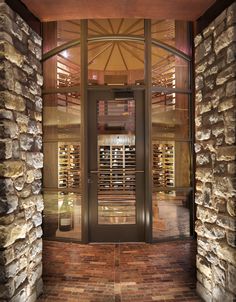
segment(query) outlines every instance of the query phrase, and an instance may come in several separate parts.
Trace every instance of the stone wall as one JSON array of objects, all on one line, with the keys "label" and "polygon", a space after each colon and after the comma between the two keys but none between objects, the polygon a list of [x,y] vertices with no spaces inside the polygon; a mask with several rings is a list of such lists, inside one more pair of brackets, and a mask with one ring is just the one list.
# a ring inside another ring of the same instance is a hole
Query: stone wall
[{"label": "stone wall", "polygon": [[196,228],[198,249],[197,254],[197,291],[205,301],[231,302],[236,301],[236,218],[236,145],[235,141],[236,115],[236,43],[236,4],[233,4],[219,15],[203,32],[195,37],[195,61],[196,67],[195,71],[196,99],[196,142],[195,146],[196,158],[196,192],[197,214]]},{"label": "stone wall", "polygon": [[0,301],[24,302],[36,301],[36,296],[42,292],[42,282],[41,278],[42,270],[41,260],[42,256],[42,232],[41,225],[42,221],[43,199],[41,193],[42,174],[43,156],[41,152],[42,144],[42,107],[41,88],[42,84],[41,55],[41,38],[30,29],[26,23],[5,4],[3,0],[0,0]]}]

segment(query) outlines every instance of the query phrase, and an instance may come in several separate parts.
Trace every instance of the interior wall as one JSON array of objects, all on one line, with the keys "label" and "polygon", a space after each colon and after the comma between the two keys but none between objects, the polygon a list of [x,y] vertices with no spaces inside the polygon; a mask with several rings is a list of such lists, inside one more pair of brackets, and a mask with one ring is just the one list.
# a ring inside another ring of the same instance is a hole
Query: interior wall
[{"label": "interior wall", "polygon": [[195,146],[196,156],[196,193],[197,215],[196,227],[197,237],[197,291],[205,301],[235,301],[236,293],[236,254],[235,250],[236,244],[236,184],[235,180],[236,164],[235,122],[236,118],[236,84],[235,77],[236,63],[235,59],[236,55],[236,2],[226,9],[206,28],[195,37],[195,52],[196,118],[196,142]]},{"label": "interior wall", "polygon": [[42,291],[42,230],[41,225],[42,221],[43,199],[41,194],[42,180],[41,168],[43,164],[42,145],[42,107],[41,88],[42,84],[41,51],[41,38],[13,11],[9,8],[5,1],[0,0],[0,301],[7,301],[16,302],[20,301],[33,302]]}]

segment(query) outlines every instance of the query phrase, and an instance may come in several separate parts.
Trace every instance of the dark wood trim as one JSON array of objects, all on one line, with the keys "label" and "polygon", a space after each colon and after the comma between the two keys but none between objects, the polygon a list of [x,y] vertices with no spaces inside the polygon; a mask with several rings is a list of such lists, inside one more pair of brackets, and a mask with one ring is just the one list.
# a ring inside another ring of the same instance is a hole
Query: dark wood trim
[{"label": "dark wood trim", "polygon": [[5,0],[6,4],[14,11],[21,16],[22,19],[39,35],[42,36],[42,30],[41,26],[42,24],[38,18],[29,10],[28,9],[25,4],[24,4],[19,0]]},{"label": "dark wood trim", "polygon": [[216,0],[216,1],[201,17],[197,19],[196,24],[196,31],[195,35],[196,35],[200,33],[222,12],[228,7],[236,1],[234,0]]}]

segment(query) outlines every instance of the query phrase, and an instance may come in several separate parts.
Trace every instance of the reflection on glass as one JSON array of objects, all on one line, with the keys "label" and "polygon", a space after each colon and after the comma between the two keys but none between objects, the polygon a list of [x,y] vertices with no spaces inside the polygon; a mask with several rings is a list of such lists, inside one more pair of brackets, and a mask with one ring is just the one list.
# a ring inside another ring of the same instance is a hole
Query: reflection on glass
[{"label": "reflection on glass", "polygon": [[189,139],[189,109],[188,102],[189,98],[188,95],[172,93],[163,93],[157,92],[152,94],[152,134],[153,138],[160,139],[161,137],[173,139]]},{"label": "reflection on glass", "polygon": [[132,98],[125,100],[102,100],[97,102],[97,118],[98,140],[98,224],[135,224],[136,220],[135,178],[135,162],[136,158],[135,143],[135,102]]},{"label": "reflection on glass", "polygon": [[177,238],[186,237],[190,236],[190,214],[189,208],[190,204],[189,197],[192,192],[186,191],[170,191],[168,192],[157,192],[153,193],[153,238],[159,240],[169,238]]},{"label": "reflection on glass", "polygon": [[[187,61],[172,53],[158,47],[152,46],[152,80],[153,86],[157,86],[169,88],[176,88],[189,89],[189,80],[188,75],[189,65]],[[187,55],[191,55],[190,48],[190,44],[188,34],[188,23],[184,21],[164,20],[152,20],[152,25],[151,29],[152,35],[152,39],[156,40],[160,42],[176,49],[186,54]]]},{"label": "reflection on glass", "polygon": [[171,53],[158,47],[152,46],[152,85],[161,87],[170,88],[174,88],[189,89],[189,82],[188,73],[189,65],[187,61]]},{"label": "reflection on glass", "polygon": [[66,88],[67,87],[78,87],[80,84],[80,47],[76,46],[65,50],[47,60],[43,62],[44,74],[44,89]]},{"label": "reflection on glass", "polygon": [[187,54],[189,54],[190,50],[188,34],[188,22],[184,21],[168,20],[152,20],[151,31],[152,35],[152,39],[155,39],[175,48]]},{"label": "reflection on glass", "polygon": [[69,94],[52,94],[44,96],[44,109],[43,116],[44,138],[45,141],[54,140],[62,140],[80,139],[81,108],[80,103],[80,95],[77,93],[71,93]]},{"label": "reflection on glass", "polygon": [[65,238],[81,239],[81,198],[80,194],[72,192],[60,191],[49,191],[45,190],[44,195],[45,206],[44,213],[44,236],[48,238],[62,237]]},{"label": "reflection on glass", "polygon": [[61,237],[66,238],[81,239],[81,209],[80,192],[81,188],[80,169],[80,126],[81,122],[80,99],[78,94],[74,93],[68,94],[51,94],[44,97],[43,129],[44,137],[43,152],[44,150],[44,173],[43,177],[44,187],[45,211],[44,225],[45,231],[44,233],[46,237]]}]

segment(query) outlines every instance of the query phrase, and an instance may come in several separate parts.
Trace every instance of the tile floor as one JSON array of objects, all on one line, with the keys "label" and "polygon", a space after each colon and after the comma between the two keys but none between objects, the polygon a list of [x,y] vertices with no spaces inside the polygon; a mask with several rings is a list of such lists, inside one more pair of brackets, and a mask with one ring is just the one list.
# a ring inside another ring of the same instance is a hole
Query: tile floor
[{"label": "tile floor", "polygon": [[74,302],[149,302],[157,301],[162,302],[185,302],[202,301],[197,295],[195,291],[195,242],[190,240],[163,243],[149,244],[92,244],[84,245],[73,243],[67,243],[44,241],[44,294],[37,302],[51,302],[55,301]]}]

